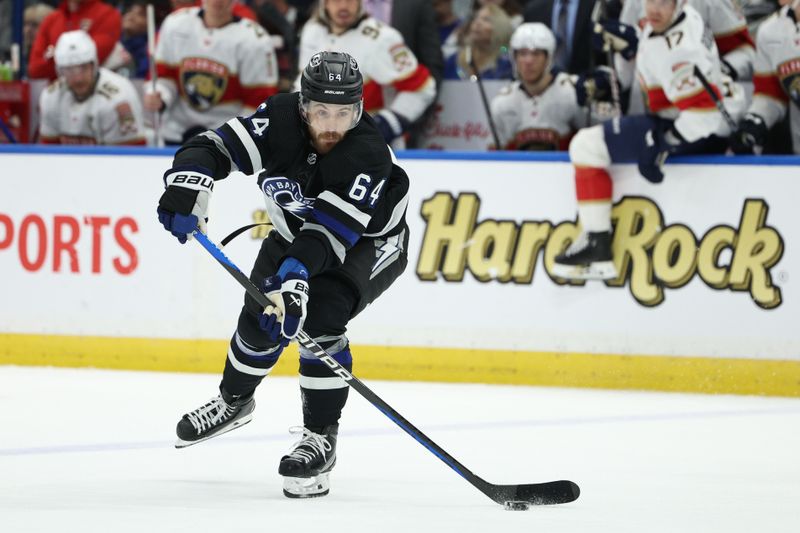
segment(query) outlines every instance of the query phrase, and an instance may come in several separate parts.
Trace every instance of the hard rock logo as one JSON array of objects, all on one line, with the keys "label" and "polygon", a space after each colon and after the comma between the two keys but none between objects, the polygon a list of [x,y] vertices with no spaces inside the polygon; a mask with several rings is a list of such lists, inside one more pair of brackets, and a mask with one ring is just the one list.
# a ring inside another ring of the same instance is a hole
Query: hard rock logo
[{"label": "hard rock logo", "polygon": [[[755,303],[765,309],[777,308],[782,302],[781,289],[773,284],[771,269],[783,255],[784,243],[781,233],[766,224],[769,207],[763,199],[749,198],[744,201],[738,227],[722,224],[715,225],[699,237],[685,224],[667,225],[660,209],[652,199],[626,195],[613,208],[615,235],[613,246],[614,260],[620,276],[605,283],[611,287],[623,287],[628,283],[631,294],[640,305],[651,307],[661,304],[665,297],[665,288],[676,289],[684,286],[696,276],[712,289],[748,292]],[[554,260],[579,234],[576,222],[488,220],[478,221],[480,198],[475,193],[464,193],[455,198],[450,193],[440,192],[422,203],[421,214],[427,223],[416,270],[417,277],[424,281],[434,281],[440,276],[447,282],[460,282],[468,270],[478,281],[524,284],[531,284],[540,254],[546,271],[553,283],[582,285],[586,282],[562,280],[550,274]]]}]

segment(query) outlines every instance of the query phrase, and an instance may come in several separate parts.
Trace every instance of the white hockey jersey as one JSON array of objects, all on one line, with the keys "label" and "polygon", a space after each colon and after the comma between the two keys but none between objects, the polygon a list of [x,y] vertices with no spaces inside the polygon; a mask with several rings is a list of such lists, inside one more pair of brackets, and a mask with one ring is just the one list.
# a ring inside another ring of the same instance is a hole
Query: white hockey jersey
[{"label": "white hockey jersey", "polygon": [[[303,28],[300,39],[299,65],[305,66],[314,54],[321,51],[346,52],[355,58],[364,78],[364,109],[373,114],[385,107],[412,122],[419,118],[436,97],[435,81],[425,66],[420,64],[414,54],[406,45],[400,32],[370,16],[365,16],[353,27],[340,35],[335,35],[325,24],[315,19],[309,20]],[[391,98],[391,104],[385,104]]]},{"label": "white hockey jersey", "polygon": [[50,144],[145,145],[145,139],[141,104],[137,92],[130,80],[100,66],[97,82],[93,94],[83,101],[78,102],[63,80],[57,80],[48,86],[40,95],[40,142]]},{"label": "white hockey jersey", "polygon": [[789,6],[785,6],[762,23],[757,33],[757,51],[754,80],[754,96],[749,111],[762,117],[770,128],[784,118],[789,109],[794,152],[800,155],[800,24],[796,19],[793,11]]},{"label": "white hockey jersey", "polygon": [[500,149],[515,150],[566,150],[574,132],[588,124],[586,109],[578,105],[575,88],[567,73],[558,73],[544,92],[535,96],[529,95],[520,82],[516,80],[506,87],[491,101],[491,110],[500,143]]},{"label": "white hockey jersey", "polygon": [[157,89],[166,106],[161,128],[163,136],[167,141],[180,142],[186,130],[194,127],[215,128],[234,116],[249,114],[268,97],[277,92],[278,73],[276,56],[268,33],[254,21],[236,18],[221,28],[207,28],[203,21],[201,8],[193,7],[179,10],[166,17],[161,27],[156,48]]},{"label": "white hockey jersey", "polygon": [[699,13],[690,6],[686,6],[678,21],[663,34],[655,34],[649,23],[644,27],[639,44],[636,60],[636,69],[640,84],[645,93],[648,106],[652,112],[675,120],[675,128],[689,143],[713,134],[725,137],[732,133],[711,96],[704,88],[694,71],[695,67],[704,75],[735,121],[743,115],[746,104],[744,90],[721,73],[720,61],[716,45]]},{"label": "white hockey jersey", "polygon": [[[747,27],[747,23],[738,0],[687,0],[687,4],[695,9],[701,16],[714,37],[720,56],[730,65],[737,75],[737,79],[744,80],[750,80],[753,74],[753,65],[755,57],[755,45]],[[644,0],[625,0],[620,18],[622,23],[637,26],[642,30],[646,24]]]}]

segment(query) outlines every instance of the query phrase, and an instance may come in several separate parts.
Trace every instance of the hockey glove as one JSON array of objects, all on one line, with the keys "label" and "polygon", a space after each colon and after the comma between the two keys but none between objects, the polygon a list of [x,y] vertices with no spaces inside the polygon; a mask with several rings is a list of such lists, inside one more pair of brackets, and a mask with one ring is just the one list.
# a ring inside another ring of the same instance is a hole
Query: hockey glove
[{"label": "hockey glove", "polygon": [[259,319],[259,325],[261,329],[267,332],[271,341],[278,343],[293,339],[302,328],[307,312],[307,304],[309,296],[308,270],[300,261],[291,257],[286,257],[281,264],[278,273],[265,279],[263,288],[266,295],[273,303],[265,308]]},{"label": "hockey glove", "polygon": [[410,125],[410,122],[404,117],[388,109],[383,109],[373,116],[373,118],[379,131],[383,136],[387,143],[391,143],[395,139],[404,133]]},{"label": "hockey glove", "polygon": [[169,169],[164,178],[166,189],[160,198],[157,210],[159,222],[178,239],[181,244],[193,238],[192,233],[196,229],[206,233],[207,214],[210,194],[213,189],[213,179],[209,176],[194,170]]},{"label": "hockey glove", "polygon": [[737,131],[733,133],[730,139],[730,145],[732,150],[735,154],[742,155],[759,153],[765,143],[768,132],[768,128],[763,118],[755,113],[748,113],[739,124]]},{"label": "hockey glove", "polygon": [[578,76],[575,82],[577,100],[578,106],[585,106],[594,101],[605,101],[607,102],[612,100],[612,77],[610,68],[602,66],[590,72]]},{"label": "hockey glove", "polygon": [[594,27],[592,39],[592,45],[595,50],[606,52],[611,51],[619,53],[625,59],[629,61],[635,57],[638,47],[638,37],[635,27],[612,20],[609,20],[602,23],[596,23]]},{"label": "hockey glove", "polygon": [[655,118],[653,125],[645,134],[645,146],[639,156],[638,167],[640,174],[652,183],[660,183],[664,179],[663,166],[670,153],[674,152],[677,147],[685,141],[673,126],[672,121]]}]

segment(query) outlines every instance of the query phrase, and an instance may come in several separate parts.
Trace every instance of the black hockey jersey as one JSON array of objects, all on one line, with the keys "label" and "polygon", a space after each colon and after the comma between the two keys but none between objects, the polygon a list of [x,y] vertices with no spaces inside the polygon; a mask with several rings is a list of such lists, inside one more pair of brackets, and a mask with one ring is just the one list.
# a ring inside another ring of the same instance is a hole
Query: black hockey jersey
[{"label": "black hockey jersey", "polygon": [[234,118],[215,130],[209,130],[186,143],[176,154],[173,169],[192,169],[221,180],[237,169],[247,175],[258,174],[258,184],[265,197],[269,216],[279,234],[291,244],[286,253],[304,263],[312,275],[343,264],[347,251],[363,238],[384,238],[397,234],[405,228],[405,213],[408,202],[408,176],[395,162],[393,154],[366,112],[358,123],[328,154],[320,155],[315,151],[299,110],[299,93],[273,95],[249,117]]}]

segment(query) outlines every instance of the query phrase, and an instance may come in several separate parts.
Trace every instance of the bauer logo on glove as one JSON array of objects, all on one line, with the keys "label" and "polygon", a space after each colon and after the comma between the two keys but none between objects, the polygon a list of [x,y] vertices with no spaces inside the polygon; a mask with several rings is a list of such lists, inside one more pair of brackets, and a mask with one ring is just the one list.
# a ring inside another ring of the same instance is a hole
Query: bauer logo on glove
[{"label": "bauer logo on glove", "polygon": [[259,319],[259,327],[268,333],[272,342],[280,342],[282,338],[290,340],[294,338],[302,328],[307,312],[307,304],[309,296],[308,271],[302,263],[293,258],[285,258],[277,274],[264,279],[264,293],[274,305],[266,306],[262,315]]}]

